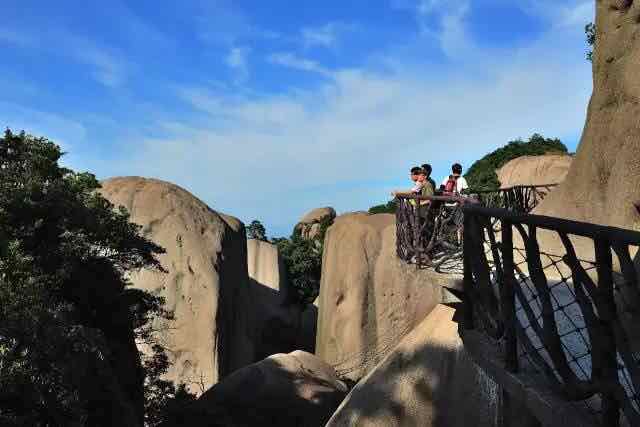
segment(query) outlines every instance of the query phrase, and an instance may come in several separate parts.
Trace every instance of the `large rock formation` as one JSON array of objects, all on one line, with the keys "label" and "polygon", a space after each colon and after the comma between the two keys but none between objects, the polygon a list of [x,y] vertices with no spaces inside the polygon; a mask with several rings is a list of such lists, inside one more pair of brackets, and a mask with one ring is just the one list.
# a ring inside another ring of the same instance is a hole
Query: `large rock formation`
[{"label": "large rock formation", "polygon": [[493,427],[498,425],[498,387],[473,362],[465,352],[457,331],[457,324],[452,321],[454,310],[440,304],[372,371],[358,383],[328,422],[327,427],[351,426],[368,427],[416,426],[435,427]]},{"label": "large rock formation", "polygon": [[532,185],[555,184],[560,183],[564,181],[572,161],[573,157],[569,155],[553,154],[547,154],[538,156],[522,156],[508,162],[496,171],[499,180],[503,188],[519,185]]},{"label": "large rock formation", "polygon": [[247,255],[250,290],[253,307],[251,314],[252,335],[256,350],[256,359],[260,360],[270,355],[278,353],[287,353],[297,349],[301,349],[312,352],[315,345],[315,325],[317,314],[317,306],[311,305],[304,309],[292,299],[283,262],[278,252],[277,246],[260,240],[250,239],[247,243]]},{"label": "large rock formation", "polygon": [[315,208],[311,211],[306,213],[295,227],[294,231],[300,231],[302,238],[311,239],[317,236],[320,232],[322,223],[326,221],[331,222],[336,216],[336,212],[332,207]]},{"label": "large rock formation", "polygon": [[340,375],[353,380],[361,378],[395,346],[401,338],[419,324],[441,300],[441,286],[452,280],[450,275],[439,274],[430,269],[418,269],[401,261],[396,254],[396,233],[395,216],[387,214],[370,215],[363,212],[338,216],[325,237],[321,287],[319,299],[318,332],[316,342],[316,354],[325,361],[334,366]]},{"label": "large rock formation", "polygon": [[594,88],[587,114],[587,121],[577,153],[564,183],[550,194],[538,208],[538,213],[640,230],[640,212],[633,204],[640,201],[640,103],[640,0],[601,0],[596,2],[596,15],[597,37],[593,57],[593,82]]},{"label": "large rock formation", "polygon": [[124,206],[130,212],[132,221],[143,226],[142,231],[147,237],[165,248],[167,252],[159,258],[168,274],[145,271],[133,274],[131,278],[134,286],[166,297],[167,308],[175,313],[175,321],[170,324],[160,324],[162,342],[168,347],[171,366],[166,378],[177,383],[188,383],[193,391],[197,392],[214,384],[223,376],[255,360],[248,324],[249,298],[245,232],[243,224],[236,219],[216,212],[191,194],[178,186],[162,181],[137,177],[110,178],[103,183],[102,194],[117,206]]},{"label": "large rock formation", "polygon": [[338,379],[332,368],[313,355],[302,351],[296,351],[289,354],[277,354],[237,371],[202,395],[191,410],[186,425],[197,427],[224,426],[228,427],[239,426],[319,427],[324,425],[343,399],[347,391],[347,386]]}]

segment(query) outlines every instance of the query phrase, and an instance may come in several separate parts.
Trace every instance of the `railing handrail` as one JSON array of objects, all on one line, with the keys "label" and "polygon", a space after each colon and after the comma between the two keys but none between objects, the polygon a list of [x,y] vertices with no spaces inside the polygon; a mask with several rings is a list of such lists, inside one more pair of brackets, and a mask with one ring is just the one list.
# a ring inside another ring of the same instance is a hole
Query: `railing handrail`
[{"label": "railing handrail", "polygon": [[526,185],[524,184],[520,185],[516,185],[505,187],[501,187],[497,189],[487,190],[476,190],[472,188],[468,190],[468,194],[484,194],[493,193],[512,190],[522,188],[532,189],[543,188],[552,188],[557,187],[560,183],[550,183],[548,184],[540,184]]},{"label": "railing handrail", "polygon": [[583,222],[567,219],[535,214],[528,214],[515,212],[507,209],[484,207],[477,204],[465,204],[462,208],[464,213],[476,214],[488,217],[492,217],[510,222],[521,223],[546,229],[550,229],[568,234],[580,236],[595,239],[600,239],[629,245],[640,246],[640,232],[634,230]]},{"label": "railing handrail", "polygon": [[412,195],[408,193],[398,193],[395,197],[399,199],[427,200],[436,201],[461,203],[474,201],[473,199],[467,196],[428,196]]}]

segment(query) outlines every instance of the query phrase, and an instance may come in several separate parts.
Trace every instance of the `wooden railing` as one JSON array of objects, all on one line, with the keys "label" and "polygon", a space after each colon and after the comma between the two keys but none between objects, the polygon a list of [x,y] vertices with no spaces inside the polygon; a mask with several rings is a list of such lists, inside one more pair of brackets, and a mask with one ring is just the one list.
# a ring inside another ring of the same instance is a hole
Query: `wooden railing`
[{"label": "wooden railing", "polygon": [[495,208],[502,208],[521,213],[530,213],[545,197],[554,188],[559,184],[546,184],[544,185],[521,185],[502,188],[498,190],[485,190],[477,191],[471,190],[469,193],[477,197],[480,202],[483,206]]},{"label": "wooden railing", "polygon": [[401,260],[415,264],[419,267],[433,267],[435,258],[442,262],[450,256],[462,256],[462,239],[461,230],[463,217],[461,208],[462,204],[475,202],[474,199],[456,196],[427,196],[397,195],[396,226],[397,254]]},{"label": "wooden railing", "polygon": [[[640,426],[640,362],[637,343],[629,339],[639,328],[640,291],[638,274],[632,256],[640,246],[639,232],[499,209],[489,208],[466,203],[462,208],[464,215],[464,272],[460,330],[463,339],[468,332],[480,333],[499,348],[504,369],[516,375],[533,372],[544,378],[543,387],[591,412],[603,426]],[[556,253],[546,253],[540,249],[540,238],[557,243]]]}]

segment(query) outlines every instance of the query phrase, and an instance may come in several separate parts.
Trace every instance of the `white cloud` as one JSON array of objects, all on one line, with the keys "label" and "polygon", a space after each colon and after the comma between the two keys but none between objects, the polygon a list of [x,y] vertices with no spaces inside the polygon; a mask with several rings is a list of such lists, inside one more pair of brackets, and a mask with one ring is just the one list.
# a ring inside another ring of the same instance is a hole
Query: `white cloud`
[{"label": "white cloud", "polygon": [[249,70],[248,57],[251,50],[247,47],[232,47],[225,58],[225,63],[233,70],[237,73],[236,77],[239,81],[243,81],[247,79],[249,75]]},{"label": "white cloud", "polygon": [[587,23],[595,20],[595,3],[591,0],[567,0],[563,2],[559,2],[556,0],[523,0],[516,3],[521,9],[530,14],[545,19],[550,25],[561,28],[566,27],[570,27],[580,31]]},{"label": "white cloud", "polygon": [[91,66],[93,69],[92,75],[96,81],[107,87],[114,88],[123,85],[126,79],[126,67],[125,62],[107,51],[99,48],[88,42],[77,40],[73,41],[72,54],[78,62]]},{"label": "white cloud", "polygon": [[[272,229],[277,226],[281,235],[306,209],[322,205],[334,205],[339,211],[363,209],[386,198],[389,189],[403,182],[408,166],[426,161],[432,162],[438,179],[453,160],[467,165],[502,143],[538,132],[550,137],[575,138],[581,131],[591,87],[590,67],[583,57],[583,33],[562,23],[578,21],[556,9],[549,17],[549,32],[526,46],[504,52],[476,47],[463,25],[471,12],[459,2],[430,1],[412,9],[428,33],[456,63],[452,64],[417,63],[416,55],[405,55],[396,50],[371,53],[401,65],[382,72],[368,65],[352,69],[331,70],[312,59],[289,52],[274,53],[266,59],[275,64],[324,76],[312,86],[292,87],[278,94],[256,93],[242,86],[222,87],[183,87],[178,94],[198,114],[176,116],[166,113],[167,119],[154,124],[154,137],[135,138],[143,142],[128,146],[106,171],[158,177],[180,184],[218,209],[246,220],[260,218]],[[240,70],[248,64],[242,45],[233,45],[226,58],[228,66]],[[415,53],[425,37],[415,41]],[[476,51],[472,57],[463,53],[472,49]],[[576,18],[582,16],[579,9],[574,9]]]},{"label": "white cloud", "polygon": [[355,26],[339,22],[331,22],[319,27],[308,27],[301,30],[303,40],[304,47],[322,46],[320,47],[330,48],[334,47],[338,44],[340,35],[345,32],[353,29]]},{"label": "white cloud", "polygon": [[[182,94],[194,107],[208,114],[202,123],[186,123],[166,138],[148,139],[133,158],[131,168],[139,174],[162,177],[179,183],[212,203],[214,207],[248,220],[258,216],[268,224],[290,224],[302,212],[283,212],[283,206],[299,206],[300,211],[315,205],[330,204],[341,210],[364,209],[376,201],[383,201],[396,176],[401,182],[407,167],[416,162],[429,161],[436,166],[436,174],[445,173],[444,167],[456,160],[468,165],[492,148],[518,137],[526,138],[534,132],[561,138],[575,138],[581,131],[591,87],[590,68],[582,56],[582,35],[555,28],[539,40],[506,56],[502,52],[480,51],[480,60],[434,71],[425,64],[384,73],[365,68],[330,72],[320,85],[303,90],[296,89],[277,95],[238,95],[227,92],[192,88]],[[271,58],[287,65],[313,71],[320,65],[286,54]]]},{"label": "white cloud", "polygon": [[86,38],[79,36],[61,28],[43,28],[36,30],[24,28],[20,30],[5,28],[0,30],[0,40],[25,49],[33,49],[37,51],[71,60],[92,67],[91,75],[99,84],[112,88],[124,85],[130,64],[124,60],[124,55],[113,49],[103,47]]},{"label": "white cloud", "polygon": [[86,127],[80,122],[65,116],[36,109],[24,107],[15,103],[0,101],[0,116],[3,120],[0,124],[3,130],[7,126],[15,132],[24,131],[35,136],[45,136],[61,146],[63,150],[68,150],[72,143],[74,144],[81,143],[86,139],[87,133]]},{"label": "white cloud", "polygon": [[466,29],[466,20],[470,12],[470,0],[447,1],[443,0],[392,0],[391,5],[398,9],[411,11],[414,15],[421,35],[433,40],[447,57],[454,59],[463,58],[476,50],[475,46]]},{"label": "white cloud", "polygon": [[330,71],[317,62],[309,59],[299,57],[292,53],[288,52],[282,52],[269,55],[268,60],[272,63],[283,66],[299,70],[317,73],[327,76],[331,75]]}]

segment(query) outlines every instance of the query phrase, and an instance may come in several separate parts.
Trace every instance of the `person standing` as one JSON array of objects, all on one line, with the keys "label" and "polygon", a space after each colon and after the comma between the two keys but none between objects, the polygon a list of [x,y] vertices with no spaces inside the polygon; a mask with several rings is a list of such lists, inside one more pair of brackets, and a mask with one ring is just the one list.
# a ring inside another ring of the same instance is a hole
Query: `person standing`
[{"label": "person standing", "polygon": [[458,163],[452,164],[452,174],[448,177],[443,180],[441,187],[445,195],[460,195],[470,188],[466,180],[462,175],[462,166]]},{"label": "person standing", "polygon": [[425,171],[427,180],[429,184],[431,184],[434,193],[435,195],[436,185],[435,181],[431,178],[432,170],[432,166],[427,163],[422,165],[422,169]]}]

